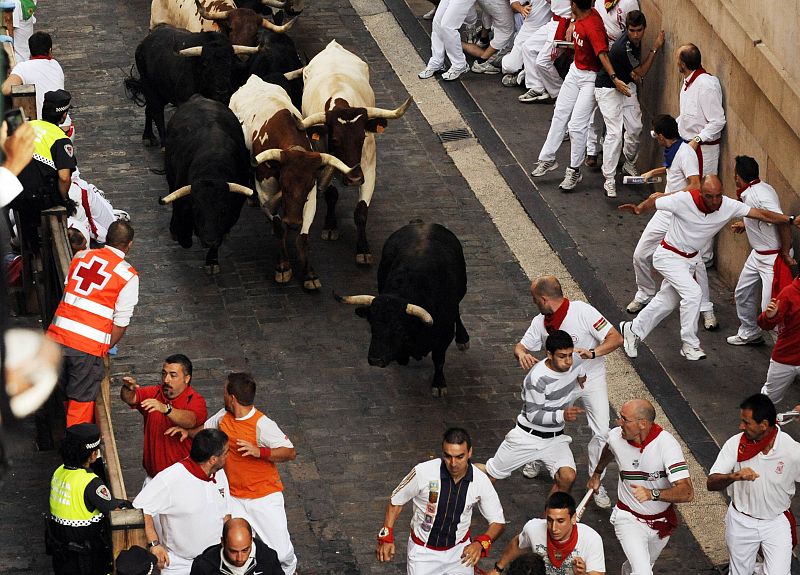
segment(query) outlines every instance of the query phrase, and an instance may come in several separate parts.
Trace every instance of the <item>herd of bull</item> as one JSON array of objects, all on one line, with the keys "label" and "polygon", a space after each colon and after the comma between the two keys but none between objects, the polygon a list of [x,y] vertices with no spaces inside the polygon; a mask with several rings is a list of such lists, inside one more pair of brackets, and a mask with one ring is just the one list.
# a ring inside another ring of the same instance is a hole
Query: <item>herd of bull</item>
[{"label": "herd of bull", "polygon": [[[334,41],[304,65],[291,38],[286,34],[304,8],[301,0],[218,0],[152,0],[151,31],[135,50],[137,73],[126,80],[126,87],[133,100],[145,107],[144,143],[163,146],[169,192],[158,201],[172,206],[171,235],[184,248],[191,247],[195,234],[207,250],[206,269],[209,274],[219,273],[219,246],[237,221],[247,197],[255,196],[281,244],[274,274],[278,283],[290,282],[293,275],[287,247],[288,226],[300,227],[296,242],[304,289],[318,291],[322,285],[309,259],[308,233],[315,215],[317,188],[323,190],[327,209],[321,238],[334,241],[338,236],[335,210],[339,194],[332,180],[337,174],[346,186],[360,186],[354,217],[357,232],[356,264],[371,265],[372,257],[366,235],[368,211],[376,180],[376,134],[385,130],[389,120],[400,118],[411,104],[411,97],[396,109],[376,108],[367,63]],[[468,348],[469,336],[460,319],[459,304],[466,292],[466,268],[461,244],[454,234],[441,225],[413,222],[394,233],[384,245],[378,273],[378,296],[365,295],[340,297],[340,301],[358,306],[357,314],[368,319],[373,330],[368,363],[383,367],[394,361],[403,364],[432,353],[435,369],[432,391],[435,396],[447,393],[443,370],[445,353],[455,336],[459,349]],[[168,103],[178,108],[166,126],[164,109]]]}]

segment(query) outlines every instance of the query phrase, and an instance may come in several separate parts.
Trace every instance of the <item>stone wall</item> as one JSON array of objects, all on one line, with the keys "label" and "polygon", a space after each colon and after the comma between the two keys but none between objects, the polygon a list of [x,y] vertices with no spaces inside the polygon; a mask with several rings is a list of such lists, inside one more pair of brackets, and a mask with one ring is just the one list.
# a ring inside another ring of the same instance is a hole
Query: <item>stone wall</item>
[{"label": "stone wall", "polygon": [[[639,0],[649,22],[644,49],[649,49],[658,30],[666,30],[666,45],[644,83],[640,96],[645,115],[645,135],[652,116],[659,113],[678,114],[681,77],[677,69],[675,51],[681,44],[693,42],[701,49],[704,69],[719,77],[723,89],[727,126],[723,136],[720,164],[720,175],[728,195],[734,196],[733,160],[736,155],[745,154],[756,158],[761,168],[761,178],[777,188],[785,213],[800,212],[800,84],[800,60],[796,50],[800,28],[800,0]],[[724,280],[733,287],[749,250],[745,236],[735,236],[726,229],[717,238],[717,266]],[[658,166],[660,150],[646,137],[640,167],[645,168],[648,159]]]}]

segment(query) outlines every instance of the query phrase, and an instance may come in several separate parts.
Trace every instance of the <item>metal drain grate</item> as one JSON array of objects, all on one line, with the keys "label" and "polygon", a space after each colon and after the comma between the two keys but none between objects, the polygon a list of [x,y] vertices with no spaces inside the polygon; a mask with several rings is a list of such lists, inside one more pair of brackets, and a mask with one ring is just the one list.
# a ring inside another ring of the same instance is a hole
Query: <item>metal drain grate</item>
[{"label": "metal drain grate", "polygon": [[451,142],[466,139],[468,139],[472,137],[471,133],[465,128],[458,128],[460,129],[448,130],[436,133],[442,143]]}]

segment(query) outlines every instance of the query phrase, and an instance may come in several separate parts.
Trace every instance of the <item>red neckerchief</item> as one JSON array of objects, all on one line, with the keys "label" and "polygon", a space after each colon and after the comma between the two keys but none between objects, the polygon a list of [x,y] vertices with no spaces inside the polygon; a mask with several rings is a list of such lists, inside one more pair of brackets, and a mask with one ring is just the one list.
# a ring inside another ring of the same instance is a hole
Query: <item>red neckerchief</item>
[{"label": "red neckerchief", "polygon": [[28,60],[51,60],[53,59],[51,55],[39,55],[35,56],[31,56]]},{"label": "red neckerchief", "polygon": [[686,91],[699,76],[708,73],[701,67],[694,71],[690,77],[684,82],[684,91]]},{"label": "red neckerchief", "polygon": [[572,533],[567,541],[560,542],[552,538],[548,530],[547,535],[547,547],[548,557],[552,565],[556,568],[561,568],[562,564],[569,556],[576,547],[578,540],[578,525],[573,525]]},{"label": "red neckerchief", "polygon": [[746,461],[753,458],[760,452],[764,451],[767,447],[775,438],[778,432],[778,427],[776,426],[760,440],[748,440],[743,432],[741,435],[737,453],[737,462]]},{"label": "red neckerchief", "polygon": [[648,444],[655,440],[660,433],[664,429],[656,423],[653,423],[649,432],[644,441],[640,444],[632,440],[627,440],[628,443],[633,446],[640,449],[640,454]]},{"label": "red neckerchief", "polygon": [[757,178],[746,184],[741,188],[737,188],[736,193],[738,201],[742,201],[741,195],[748,189],[752,186],[761,182],[760,178]]},{"label": "red neckerchief", "polygon": [[693,190],[689,190],[695,205],[699,211],[705,214],[711,214],[716,210],[710,210],[706,205],[702,198],[700,189],[695,189]]},{"label": "red neckerchief", "polygon": [[570,302],[568,298],[564,298],[564,300],[557,310],[551,314],[547,315],[544,315],[544,326],[549,335],[550,333],[559,329],[568,312]]},{"label": "red neckerchief", "polygon": [[207,475],[200,465],[189,457],[187,457],[180,461],[191,475],[203,481],[216,483],[214,476]]}]

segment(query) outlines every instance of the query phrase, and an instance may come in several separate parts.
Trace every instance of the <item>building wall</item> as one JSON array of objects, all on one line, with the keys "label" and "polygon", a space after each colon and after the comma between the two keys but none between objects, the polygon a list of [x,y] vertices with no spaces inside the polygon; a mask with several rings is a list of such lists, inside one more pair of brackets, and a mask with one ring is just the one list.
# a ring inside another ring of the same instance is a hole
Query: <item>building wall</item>
[{"label": "building wall", "polygon": [[[720,78],[728,124],[722,138],[720,174],[727,195],[734,197],[733,158],[741,154],[752,156],[759,162],[762,179],[777,189],[785,213],[800,213],[800,81],[800,58],[798,54],[800,27],[800,0],[639,0],[649,21],[643,49],[649,50],[656,33],[663,28],[666,33],[665,46],[643,84],[640,98],[643,107],[646,136],[652,116],[663,112],[678,116],[681,78],[677,68],[675,52],[680,45],[691,42],[700,47],[704,69]],[[717,266],[724,280],[731,286],[735,284],[750,247],[745,236],[734,236],[727,228],[719,234],[717,241]],[[639,168],[659,165],[661,150],[645,136]],[[795,251],[799,235],[795,234]]]}]

